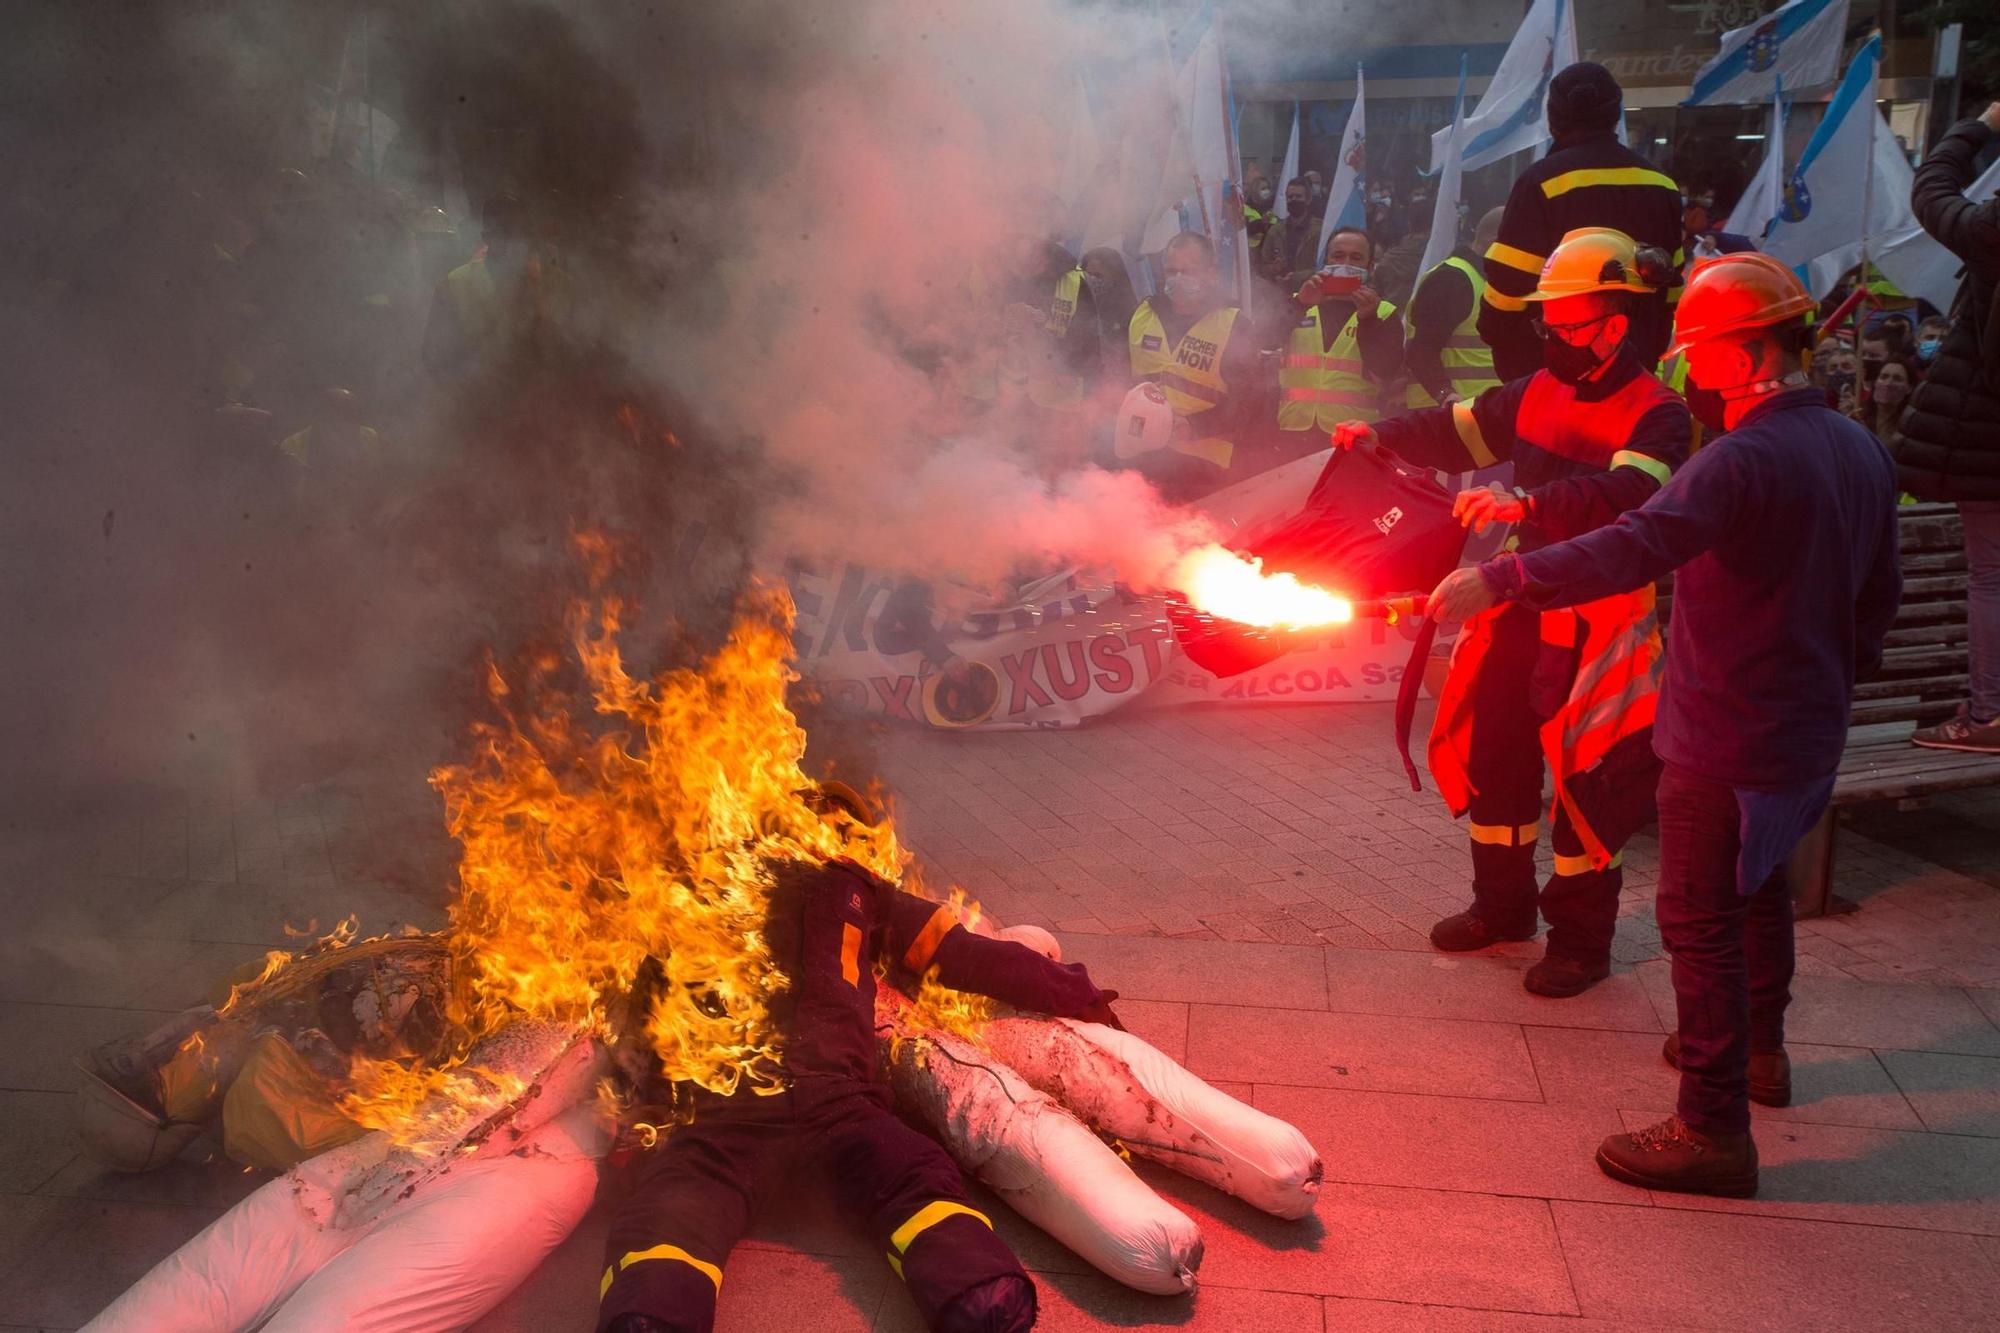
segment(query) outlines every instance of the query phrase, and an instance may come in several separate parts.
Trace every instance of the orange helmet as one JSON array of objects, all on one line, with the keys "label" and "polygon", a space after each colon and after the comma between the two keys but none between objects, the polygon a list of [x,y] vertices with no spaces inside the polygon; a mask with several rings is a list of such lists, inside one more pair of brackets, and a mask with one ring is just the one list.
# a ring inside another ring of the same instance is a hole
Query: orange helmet
[{"label": "orange helmet", "polygon": [[1710,341],[1748,329],[1777,325],[1817,309],[1817,304],[1792,269],[1771,255],[1750,250],[1705,258],[1694,266],[1676,312],[1672,352],[1677,352],[1694,343]]},{"label": "orange helmet", "polygon": [[1570,230],[1543,263],[1536,291],[1523,299],[1536,302],[1601,292],[1625,292],[1648,293],[1657,290],[1641,276],[1637,244],[1631,236],[1612,228],[1592,227]]}]

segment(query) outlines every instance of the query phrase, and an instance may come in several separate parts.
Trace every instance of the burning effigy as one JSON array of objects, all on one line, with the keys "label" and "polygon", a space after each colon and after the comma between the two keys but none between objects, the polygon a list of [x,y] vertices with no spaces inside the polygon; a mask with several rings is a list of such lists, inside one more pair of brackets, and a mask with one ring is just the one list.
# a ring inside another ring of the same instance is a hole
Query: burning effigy
[{"label": "burning effigy", "polygon": [[572,612],[568,646],[484,672],[489,716],[473,728],[471,758],[432,774],[459,852],[458,888],[443,931],[357,939],[350,923],[299,956],[274,951],[215,1005],[188,1011],[151,1035],[102,1048],[87,1060],[85,1140],[128,1171],[161,1166],[219,1117],[225,1152],[280,1174],[147,1274],[89,1326],[101,1329],[457,1328],[490,1308],[578,1225],[604,1171],[622,1186],[599,1290],[599,1327],[708,1328],[730,1249],[802,1158],[817,1169],[905,1282],[931,1328],[1030,1326],[1035,1288],[963,1183],[968,1171],[1011,1207],[1127,1286],[1166,1295],[1193,1291],[1203,1246],[1196,1225],[1131,1172],[1127,1153],[1163,1163],[1286,1218],[1314,1208],[1322,1165],[1298,1131],[1211,1088],[1119,1025],[1109,992],[1035,928],[1001,931],[956,889],[931,887],[874,799],[804,772],[805,733],[786,698],[794,681],[788,600],[769,588],[749,594],[726,641],[699,666],[634,676],[618,648],[624,607],[606,595]]}]

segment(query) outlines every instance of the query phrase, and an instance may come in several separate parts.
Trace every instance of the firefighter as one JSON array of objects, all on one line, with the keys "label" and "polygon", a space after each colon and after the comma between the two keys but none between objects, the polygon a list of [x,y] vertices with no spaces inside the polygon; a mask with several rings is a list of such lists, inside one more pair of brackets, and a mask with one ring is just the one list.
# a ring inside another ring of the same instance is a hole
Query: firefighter
[{"label": "firefighter", "polygon": [[1194,499],[1233,479],[1232,472],[1243,470],[1239,450],[1258,437],[1267,400],[1258,371],[1257,342],[1240,307],[1224,302],[1213,243],[1200,233],[1182,232],[1171,240],[1160,257],[1164,276],[1162,295],[1139,302],[1127,327],[1131,383],[1157,383],[1181,425],[1166,446],[1132,458],[1130,465],[1154,481],[1165,498],[1176,502]]},{"label": "firefighter", "polygon": [[[777,967],[791,982],[772,1010],[783,1025],[783,1089],[774,1095],[693,1093],[681,1099],[693,1117],[625,1166],[628,1194],[611,1221],[597,1326],[601,1333],[703,1333],[712,1328],[726,1259],[760,1204],[791,1187],[785,1175],[794,1145],[824,1162],[838,1197],[907,1286],[928,1328],[945,1333],[1011,1333],[1034,1325],[1036,1291],[1015,1257],[971,1201],[958,1168],[941,1147],[894,1116],[878,1068],[874,1005],[878,959],[903,978],[920,978],[934,968],[941,984],[988,995],[1024,1009],[1115,1024],[1111,992],[1098,990],[1081,966],[1056,963],[1022,945],[969,933],[950,907],[902,892],[846,861],[777,866],[766,935]],[[827,797],[844,809],[860,809],[852,793],[828,783]]]},{"label": "firefighter", "polygon": [[1503,210],[1496,207],[1480,217],[1470,250],[1461,245],[1420,279],[1405,315],[1404,363],[1409,377],[1407,407],[1422,408],[1472,400],[1500,382],[1493,369],[1493,353],[1478,332],[1478,321],[1487,284],[1478,267],[1478,259],[1497,237]]},{"label": "firefighter", "polygon": [[1293,328],[1279,370],[1278,429],[1288,432],[1329,431],[1344,420],[1372,422],[1379,418],[1381,386],[1399,373],[1403,355],[1402,332],[1395,308],[1370,286],[1374,246],[1361,228],[1341,226],[1328,237],[1321,269],[1305,282],[1293,299],[1305,312]]},{"label": "firefighter", "polygon": [[[1547,97],[1547,117],[1555,141],[1549,153],[1524,171],[1511,189],[1498,236],[1483,254],[1486,279],[1478,330],[1492,351],[1499,380],[1522,379],[1541,366],[1548,343],[1538,339],[1529,301],[1546,258],[1560,238],[1583,227],[1610,227],[1671,254],[1676,268],[1682,263],[1681,202],[1676,182],[1617,141],[1615,131],[1621,113],[1622,89],[1604,66],[1586,62],[1570,65],[1554,76]],[[1665,350],[1671,326],[1670,302],[1678,296],[1677,287],[1636,304],[1630,312],[1631,348],[1639,361],[1651,365]]]},{"label": "firefighter", "polygon": [[[1555,774],[1554,869],[1538,900],[1550,930],[1545,955],[1523,978],[1529,992],[1555,998],[1577,995],[1607,976],[1622,877],[1619,852],[1626,837],[1649,819],[1655,762],[1648,743],[1661,651],[1650,588],[1544,616],[1517,605],[1471,623],[1456,645],[1428,748],[1431,770],[1454,816],[1470,815],[1473,905],[1433,927],[1433,946],[1450,953],[1534,938],[1537,927],[1536,845],[1540,837],[1544,752]],[[1654,494],[1688,453],[1690,412],[1631,345],[1634,305],[1652,301],[1673,275],[1658,251],[1642,258],[1630,237],[1607,229],[1583,229],[1562,238],[1538,277],[1539,332],[1548,342],[1548,367],[1464,401],[1367,425],[1345,422],[1333,433],[1336,448],[1372,440],[1422,466],[1461,472],[1512,459],[1517,488],[1462,491],[1453,510],[1470,527],[1513,522],[1524,550],[1597,528]]]},{"label": "firefighter", "polygon": [[1846,741],[1854,680],[1878,666],[1900,596],[1895,467],[1868,431],[1830,408],[1801,369],[1814,299],[1785,264],[1759,253],[1710,258],[1694,269],[1676,317],[1676,342],[1687,351],[1691,404],[1717,436],[1643,506],[1576,538],[1451,574],[1433,594],[1433,614],[1446,621],[1482,614],[1493,604],[1565,607],[1623,596],[1679,567],[1668,664],[1654,742],[1664,766],[1658,785],[1661,868],[1657,909],[1677,1004],[1677,1029],[1662,1053],[1681,1073],[1676,1115],[1645,1129],[1606,1138],[1596,1156],[1606,1175],[1655,1190],[1750,1196],[1759,1184],[1749,1102],[1786,1106],[1792,1094],[1783,1024],[1795,959],[1787,854],[1825,812]]}]

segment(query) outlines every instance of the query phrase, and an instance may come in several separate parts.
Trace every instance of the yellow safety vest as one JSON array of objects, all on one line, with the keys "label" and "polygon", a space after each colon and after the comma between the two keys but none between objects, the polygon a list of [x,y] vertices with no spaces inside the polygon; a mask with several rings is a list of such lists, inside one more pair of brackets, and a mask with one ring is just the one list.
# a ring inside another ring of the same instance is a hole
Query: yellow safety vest
[{"label": "yellow safety vest", "polygon": [[[1378,386],[1364,376],[1362,358],[1357,336],[1358,312],[1350,317],[1328,349],[1323,341],[1319,306],[1314,305],[1292,331],[1290,344],[1280,363],[1278,426],[1285,431],[1329,430],[1346,420],[1376,421],[1380,415]],[[1383,300],[1377,306],[1377,318],[1393,318],[1397,308]]]},{"label": "yellow safety vest", "polygon": [[[1164,325],[1148,298],[1136,308],[1128,328],[1130,365],[1133,377],[1151,379],[1159,384],[1174,412],[1199,429],[1201,416],[1226,400],[1230,389],[1221,372],[1227,345],[1240,310],[1235,307],[1221,307],[1200,317],[1169,350]],[[1233,455],[1234,443],[1215,435],[1176,441],[1171,447],[1228,469]]]},{"label": "yellow safety vest", "polygon": [[[1440,361],[1460,397],[1469,401],[1500,382],[1493,372],[1492,350],[1479,335],[1477,326],[1486,286],[1485,278],[1470,262],[1452,255],[1425,275],[1426,280],[1440,268],[1449,266],[1464,274],[1472,284],[1473,298],[1469,312],[1448,337],[1441,352]],[[1426,408],[1439,405],[1422,386],[1412,382],[1406,390],[1406,405],[1412,408]],[[1406,335],[1414,333],[1407,312],[1405,317]]]},{"label": "yellow safety vest", "polygon": [[1079,266],[1062,275],[1056,283],[1049,312],[1045,324],[1046,331],[1055,338],[1060,339],[1066,336],[1075,315],[1079,293],[1084,279],[1084,272]]}]

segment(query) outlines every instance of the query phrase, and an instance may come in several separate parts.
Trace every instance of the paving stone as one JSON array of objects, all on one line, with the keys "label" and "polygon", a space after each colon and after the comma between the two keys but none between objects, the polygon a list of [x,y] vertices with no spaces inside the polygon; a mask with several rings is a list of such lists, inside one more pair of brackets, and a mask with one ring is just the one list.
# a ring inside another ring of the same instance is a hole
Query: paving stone
[{"label": "paving stone", "polygon": [[111,1039],[156,1026],[166,1015],[134,1010],[60,1005],[0,1003],[0,1071],[0,1089],[74,1092],[79,1076],[72,1062],[76,1056]]},{"label": "paving stone", "polygon": [[1578,997],[1557,1001],[1535,996],[1521,988],[1520,979],[1532,962],[1517,958],[1445,955],[1432,950],[1426,940],[1422,954],[1327,950],[1328,1008],[1342,1012],[1556,1024],[1561,1026],[1650,1031],[1660,1031],[1660,1024],[1637,976],[1622,970]]},{"label": "paving stone", "polygon": [[1541,1100],[1525,1040],[1514,1025],[1338,1014],[1197,1004],[1191,1007],[1187,1067],[1204,1078],[1369,1091],[1410,1092],[1521,1101]]},{"label": "paving stone", "polygon": [[63,1199],[53,1200],[40,1215],[34,1234],[17,1249],[14,1263],[0,1275],[0,1322],[24,1323],[45,1328],[76,1328],[88,1321],[156,1263],[207,1225],[221,1210],[152,1204]]},{"label": "paving stone", "polygon": [[1582,1314],[1621,1323],[1657,1320],[1664,1312],[1697,1327],[1838,1330],[1989,1328],[1993,1310],[2000,1305],[2000,1242],[1993,1238],[1656,1207],[1631,1207],[1558,1201],[1551,1204]]},{"label": "paving stone", "polygon": [[[1679,1076],[1661,1057],[1662,1036],[1650,1033],[1617,1033],[1529,1026],[1524,1029],[1545,1098],[1550,1104],[1671,1111],[1676,1103]],[[1787,1108],[1752,1107],[1758,1121],[1795,1121],[1893,1129],[1920,1129],[1925,1126],[1873,1053],[1863,1048],[1789,1044],[1793,1064],[1794,1102]]]},{"label": "paving stone", "polygon": [[[2000,1056],[2000,1031],[1962,989],[1804,976],[1794,979],[1792,1003],[1786,1014],[1787,1039],[1805,1043]],[[1665,964],[1642,966],[1638,972],[1658,1008],[1670,1023],[1674,1013],[1671,981]]]},{"label": "paving stone", "polygon": [[2000,1136],[2000,1061],[1992,1058],[1906,1051],[1884,1051],[1877,1054],[1926,1128],[1938,1133]]},{"label": "paving stone", "polygon": [[1205,1245],[1202,1281],[1220,1286],[1442,1304],[1456,1302],[1492,1309],[1558,1314],[1577,1312],[1546,1201],[1454,1192],[1336,1184],[1324,1188],[1315,1216],[1298,1221],[1275,1219],[1197,1183],[1148,1167],[1140,1174],[1200,1224]]},{"label": "paving stone", "polygon": [[272,1172],[250,1170],[222,1156],[217,1136],[212,1132],[197,1139],[176,1160],[148,1173],[131,1173],[112,1170],[80,1152],[38,1188],[37,1193],[54,1197],[181,1206],[222,1210],[231,1207],[272,1178]]},{"label": "paving stone", "polygon": [[1526,1103],[1261,1085],[1255,1094],[1257,1108],[1295,1125],[1318,1147],[1329,1180],[1347,1183],[1456,1190],[1476,1193],[1621,1201],[1625,1188],[1605,1177],[1593,1161],[1601,1139],[1622,1129],[1617,1112],[1609,1108],[1555,1107]]},{"label": "paving stone", "polygon": [[1560,1316],[1536,1315],[1454,1307],[1332,1297],[1324,1299],[1327,1330],[1354,1330],[1369,1333],[1608,1333],[1627,1328],[1667,1329],[1675,1325],[1622,1323]]},{"label": "paving stone", "polygon": [[1124,999],[1122,995],[1113,1007],[1127,1031],[1151,1044],[1177,1062],[1185,1063],[1188,1026],[1188,1006],[1183,1003]]},{"label": "paving stone", "polygon": [[0,1136],[0,1194],[23,1195],[36,1191],[79,1151],[74,1127],[77,1103],[73,1092],[0,1091],[0,1122],[6,1129]]},{"label": "paving stone", "polygon": [[1255,1004],[1288,1009],[1324,1009],[1326,981],[1319,947],[1221,941],[1211,943],[1064,933],[1058,935],[1066,961],[1086,964],[1095,982],[1136,999]]}]

